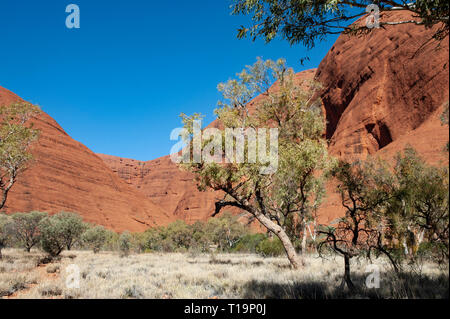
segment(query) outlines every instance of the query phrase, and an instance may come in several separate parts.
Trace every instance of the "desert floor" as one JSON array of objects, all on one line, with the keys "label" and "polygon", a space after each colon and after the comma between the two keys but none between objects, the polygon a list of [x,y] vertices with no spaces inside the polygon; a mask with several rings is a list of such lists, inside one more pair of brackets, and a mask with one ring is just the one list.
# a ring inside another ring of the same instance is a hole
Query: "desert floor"
[{"label": "desert floor", "polygon": [[443,268],[431,263],[425,263],[420,267],[408,267],[408,271],[400,275],[395,275],[386,261],[379,259],[372,261],[380,270],[380,281],[379,288],[367,288],[366,283],[368,276],[376,274],[367,262],[354,260],[352,264],[352,274],[354,282],[359,288],[357,292],[351,293],[341,287],[343,268],[343,259],[333,256],[325,259],[312,255],[305,256],[305,267],[298,270],[291,269],[285,257],[269,258],[248,254],[223,254],[157,253],[135,254],[123,257],[116,252],[102,252],[95,254],[89,251],[65,251],[61,257],[49,263],[44,259],[44,254],[36,250],[28,253],[18,249],[5,249],[0,264],[0,296],[4,298],[193,298],[295,298],[313,299],[334,298],[449,298],[448,266]]}]

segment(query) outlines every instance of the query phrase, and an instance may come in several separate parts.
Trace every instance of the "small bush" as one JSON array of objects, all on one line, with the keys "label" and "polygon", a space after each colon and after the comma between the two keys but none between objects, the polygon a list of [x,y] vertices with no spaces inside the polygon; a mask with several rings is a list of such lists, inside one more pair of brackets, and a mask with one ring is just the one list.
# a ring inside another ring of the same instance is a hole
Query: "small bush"
[{"label": "small bush", "polygon": [[52,284],[44,284],[46,285],[42,285],[39,289],[39,293],[43,296],[45,297],[58,296],[62,295],[63,291],[62,290],[59,286]]},{"label": "small bush", "polygon": [[94,253],[98,253],[100,250],[105,244],[107,237],[107,231],[104,227],[100,226],[94,226],[96,227],[92,227],[85,231],[81,237],[83,243],[93,250]]},{"label": "small bush", "polygon": [[284,254],[285,252],[284,248],[281,242],[278,238],[267,238],[260,242],[257,247],[257,252],[263,256],[268,257],[279,256]]},{"label": "small bush", "polygon": [[46,269],[47,273],[59,273],[60,271],[60,266],[58,265],[49,265]]},{"label": "small bush", "polygon": [[44,251],[53,257],[57,256],[63,251],[66,246],[66,243],[64,229],[62,222],[54,216],[50,217],[47,217],[40,221],[39,227],[41,234],[41,246]]},{"label": "small bush", "polygon": [[129,298],[140,299],[144,297],[142,292],[140,288],[133,285],[133,286],[125,288],[124,295],[123,293],[122,298]]},{"label": "small bush", "polygon": [[131,241],[132,237],[130,233],[126,231],[120,235],[118,245],[119,243],[119,249],[121,253],[121,256],[128,256],[130,251],[131,245]]},{"label": "small bush", "polygon": [[25,289],[27,286],[27,279],[23,276],[19,275],[11,275],[13,276],[9,276],[6,278],[1,278],[0,283],[0,297],[7,296],[9,296],[13,294],[18,291]]},{"label": "small bush", "polygon": [[237,244],[232,251],[235,252],[255,253],[257,250],[258,245],[264,240],[267,239],[267,236],[263,234],[248,234],[244,236],[243,236]]}]

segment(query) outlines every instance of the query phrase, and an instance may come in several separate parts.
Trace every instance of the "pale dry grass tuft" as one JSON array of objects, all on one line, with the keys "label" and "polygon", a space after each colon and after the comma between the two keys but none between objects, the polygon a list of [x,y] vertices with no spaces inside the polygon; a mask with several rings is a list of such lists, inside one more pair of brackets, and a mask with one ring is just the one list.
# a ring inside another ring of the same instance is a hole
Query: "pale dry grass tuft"
[{"label": "pale dry grass tuft", "polygon": [[[265,258],[251,254],[209,254],[156,253],[133,255],[122,257],[117,253],[111,252],[94,253],[86,251],[76,251],[62,256],[61,260],[44,268],[43,275],[38,284],[20,294],[18,298],[167,298],[288,298],[311,299],[334,298],[448,298],[448,270],[443,270],[432,264],[424,264],[421,275],[409,273],[397,276],[389,271],[390,267],[384,260],[374,261],[381,268],[381,284],[379,289],[371,289],[365,288],[367,262],[354,260],[352,264],[352,274],[354,282],[362,289],[352,294],[341,287],[343,267],[343,260],[338,257],[323,259],[316,256],[305,257],[305,268],[298,270],[291,269],[286,258],[282,257]],[[79,270],[79,288],[67,288],[66,283],[72,273],[67,272],[67,266],[76,265]]]}]

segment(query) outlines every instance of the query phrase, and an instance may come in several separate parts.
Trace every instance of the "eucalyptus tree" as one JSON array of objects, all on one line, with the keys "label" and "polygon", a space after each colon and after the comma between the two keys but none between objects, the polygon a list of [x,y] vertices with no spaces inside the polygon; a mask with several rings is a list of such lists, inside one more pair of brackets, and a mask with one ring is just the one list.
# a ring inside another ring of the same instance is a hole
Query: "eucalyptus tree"
[{"label": "eucalyptus tree", "polygon": [[[306,223],[311,217],[313,212],[319,205],[324,194],[324,180],[329,169],[334,162],[327,152],[327,146],[323,136],[325,122],[323,116],[320,103],[314,96],[316,86],[314,82],[302,83],[310,87],[304,90],[302,84],[295,80],[294,71],[287,67],[283,59],[276,61],[258,59],[256,63],[240,72],[237,78],[217,85],[224,99],[220,101],[215,113],[222,129],[218,131],[211,128],[204,130],[202,139],[195,137],[195,122],[201,117],[200,113],[189,116],[182,114],[185,132],[185,138],[188,144],[186,148],[189,160],[180,165],[189,171],[194,173],[200,190],[210,189],[219,190],[224,193],[224,197],[216,201],[214,216],[226,207],[234,207],[247,214],[280,239],[292,266],[297,268],[302,264],[288,233],[292,223]],[[204,156],[202,161],[193,160],[199,153]],[[257,95],[261,95],[250,107],[249,102]],[[200,146],[195,143],[201,140]],[[256,139],[258,154],[256,154]]]},{"label": "eucalyptus tree", "polygon": [[[371,32],[375,27],[383,27],[387,25],[396,25],[407,24],[422,25],[428,28],[439,25],[433,37],[441,40],[447,36],[449,31],[449,1],[443,0],[319,0],[234,0],[232,7],[232,13],[236,15],[251,15],[252,23],[249,27],[241,26],[238,31],[238,38],[249,36],[254,40],[259,37],[264,38],[268,43],[278,35],[285,39],[291,44],[300,43],[311,49],[317,42],[322,40],[328,35],[343,33],[358,34]],[[405,10],[411,12],[411,17],[383,19],[376,22],[372,19],[378,18],[381,13],[396,10]],[[367,22],[357,26],[350,23],[356,19],[367,14],[371,14]]]},{"label": "eucalyptus tree", "polygon": [[16,181],[19,174],[26,169],[28,164],[33,157],[30,151],[30,147],[33,142],[37,140],[39,134],[38,130],[34,129],[30,120],[36,116],[40,111],[39,107],[24,102],[11,104],[7,106],[0,106],[0,192],[0,209],[4,207],[9,192]]}]

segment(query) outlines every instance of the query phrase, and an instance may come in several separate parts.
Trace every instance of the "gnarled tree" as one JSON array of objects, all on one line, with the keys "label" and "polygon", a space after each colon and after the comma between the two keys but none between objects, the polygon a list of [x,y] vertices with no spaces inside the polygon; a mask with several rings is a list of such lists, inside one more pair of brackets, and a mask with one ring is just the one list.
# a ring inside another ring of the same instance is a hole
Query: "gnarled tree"
[{"label": "gnarled tree", "polygon": [[[319,252],[327,246],[344,258],[344,276],[343,281],[350,290],[354,290],[355,286],[351,278],[350,260],[355,257],[364,255],[369,253],[371,249],[382,247],[380,242],[382,231],[382,205],[391,197],[391,190],[392,178],[386,165],[380,161],[372,161],[362,162],[358,161],[354,163],[341,162],[333,172],[338,182],[338,190],[341,196],[341,202],[346,214],[330,225],[320,225],[318,233],[324,237],[319,246]],[[382,251],[390,257],[388,251]]]},{"label": "gnarled tree", "polygon": [[[291,265],[296,268],[302,264],[288,233],[293,221],[302,224],[309,221],[312,213],[318,206],[324,193],[323,182],[327,171],[334,161],[328,156],[326,142],[323,138],[324,122],[319,101],[314,99],[314,83],[309,83],[310,90],[301,90],[301,83],[295,83],[293,70],[286,67],[285,61],[281,59],[276,62],[259,60],[238,75],[238,79],[219,84],[218,88],[222,93],[225,101],[219,103],[219,107],[215,112],[223,128],[219,133],[215,132],[202,140],[201,151],[205,155],[217,156],[220,162],[204,160],[198,163],[191,161],[182,165],[196,175],[200,191],[208,188],[225,192],[224,198],[216,202],[215,216],[225,207],[236,207],[249,215],[281,240]],[[264,156],[256,158],[252,144],[256,139],[256,128],[276,129],[278,140],[268,148],[268,138],[265,133],[258,141],[258,153],[268,155],[264,161]],[[186,131],[193,137],[193,121],[199,118],[198,114],[191,117],[182,116]],[[261,93],[262,97],[253,108],[249,109],[248,104],[255,96]],[[229,147],[221,142],[228,140],[231,136],[233,142],[232,147],[236,152],[228,153]],[[227,129],[242,133],[235,138],[227,133]],[[193,145],[194,136],[186,149],[196,150]],[[208,146],[212,139],[218,142],[213,149]],[[238,139],[246,137],[246,141],[237,146]],[[269,89],[274,81],[276,87]]]}]

